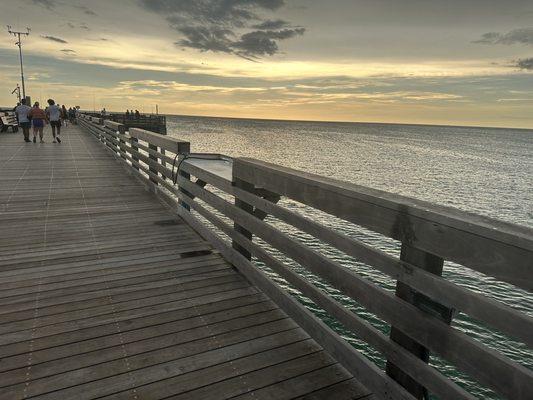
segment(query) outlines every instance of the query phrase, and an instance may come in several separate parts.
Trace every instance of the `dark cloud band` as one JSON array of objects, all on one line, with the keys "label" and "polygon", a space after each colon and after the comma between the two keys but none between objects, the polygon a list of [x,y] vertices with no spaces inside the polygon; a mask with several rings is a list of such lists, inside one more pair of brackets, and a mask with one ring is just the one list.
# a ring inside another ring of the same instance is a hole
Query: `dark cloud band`
[{"label": "dark cloud band", "polygon": [[521,59],[517,60],[515,66],[523,70],[533,71],[533,58],[524,58],[526,59]]},{"label": "dark cloud band", "polygon": [[199,0],[192,2],[188,0],[140,0],[140,4],[146,9],[165,16],[171,27],[181,34],[182,38],[174,43],[178,46],[195,49],[202,51],[220,52],[237,55],[244,58],[253,60],[263,56],[272,56],[279,52],[279,41],[286,40],[304,34],[305,29],[301,27],[291,27],[289,22],[281,19],[263,19],[260,14],[277,11],[285,5],[284,0]]},{"label": "dark cloud band", "polygon": [[54,41],[53,42],[65,44],[68,43],[66,40],[53,36],[47,35],[41,35],[41,37],[50,41]]},{"label": "dark cloud band", "polygon": [[506,33],[493,32],[489,32],[482,35],[482,37],[474,42],[480,44],[494,44],[511,45],[516,44],[533,45],[533,28],[523,28],[519,29],[512,30]]}]

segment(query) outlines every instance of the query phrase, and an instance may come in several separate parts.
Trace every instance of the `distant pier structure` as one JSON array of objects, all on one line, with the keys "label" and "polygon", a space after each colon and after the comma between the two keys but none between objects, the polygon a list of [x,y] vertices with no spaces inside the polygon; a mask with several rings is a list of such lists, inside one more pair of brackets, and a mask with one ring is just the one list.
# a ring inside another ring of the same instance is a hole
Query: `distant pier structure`
[{"label": "distant pier structure", "polygon": [[[166,116],[155,114],[141,114],[137,117],[135,114],[115,113],[109,113],[105,115],[105,119],[124,125],[128,131],[131,128],[138,128],[165,135],[167,134],[166,121]],[[101,113],[95,112],[89,112],[84,114],[99,118],[102,117]]]}]

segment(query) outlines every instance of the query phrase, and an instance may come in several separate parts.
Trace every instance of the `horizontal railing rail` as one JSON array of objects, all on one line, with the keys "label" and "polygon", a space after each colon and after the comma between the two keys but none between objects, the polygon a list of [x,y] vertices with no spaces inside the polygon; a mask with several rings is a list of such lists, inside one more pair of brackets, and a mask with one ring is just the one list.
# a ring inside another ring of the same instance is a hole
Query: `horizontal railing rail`
[{"label": "horizontal railing rail", "polygon": [[[98,138],[118,157],[128,163],[142,180],[155,191],[250,280],[261,289],[355,376],[379,397],[395,399],[424,398],[429,393],[443,399],[474,399],[473,394],[428,363],[430,353],[435,354],[483,386],[508,399],[528,399],[533,391],[533,374],[531,370],[451,325],[452,319],[460,312],[524,345],[530,352],[533,347],[533,318],[524,312],[442,277],[444,261],[451,261],[526,291],[533,290],[533,230],[526,228],[400,196],[302,172],[251,159],[232,159],[231,174],[193,162],[189,143],[133,128],[127,133],[121,124],[81,115],[80,124]],[[279,199],[289,199],[397,241],[401,246],[401,256],[396,257],[285,207]],[[271,279],[255,264],[260,261],[387,360],[385,371],[376,366]],[[268,216],[290,226],[397,281],[396,294],[359,275],[357,268],[349,267],[284,232]],[[335,296],[292,268],[294,262],[390,325],[390,333],[384,333],[338,300]]]}]

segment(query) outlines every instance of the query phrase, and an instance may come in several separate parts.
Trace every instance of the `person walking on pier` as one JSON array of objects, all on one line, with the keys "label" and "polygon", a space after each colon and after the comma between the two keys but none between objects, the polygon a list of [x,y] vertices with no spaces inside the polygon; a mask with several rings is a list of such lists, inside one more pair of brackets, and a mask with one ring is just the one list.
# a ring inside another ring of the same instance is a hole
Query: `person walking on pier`
[{"label": "person walking on pier", "polygon": [[70,107],[68,111],[68,117],[71,124],[74,124],[75,122],[76,116],[76,112],[74,108]]},{"label": "person walking on pier", "polygon": [[36,143],[37,134],[39,134],[41,144],[44,142],[43,137],[43,133],[44,125],[48,122],[45,111],[40,108],[39,102],[35,102],[34,105],[28,114],[32,121],[33,129],[33,142]]},{"label": "person walking on pier", "polygon": [[60,135],[61,127],[61,108],[54,103],[56,102],[52,99],[48,99],[48,106],[45,111],[48,119],[50,123],[52,129],[53,141],[55,143],[61,143]]},{"label": "person walking on pier", "polygon": [[68,125],[68,118],[69,118],[67,109],[66,109],[65,105],[62,105],[61,108],[61,120],[65,127],[69,126]]},{"label": "person walking on pier", "polygon": [[22,99],[20,104],[15,108],[15,112],[17,116],[18,122],[23,132],[25,142],[30,142],[29,136],[30,130],[30,126],[31,124],[28,115],[32,109],[26,103],[26,99]]}]

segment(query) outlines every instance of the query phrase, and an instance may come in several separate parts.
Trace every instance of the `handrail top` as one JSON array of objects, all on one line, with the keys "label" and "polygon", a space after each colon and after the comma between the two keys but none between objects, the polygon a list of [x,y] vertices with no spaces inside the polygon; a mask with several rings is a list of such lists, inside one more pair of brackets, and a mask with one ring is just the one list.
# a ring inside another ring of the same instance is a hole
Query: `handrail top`
[{"label": "handrail top", "polygon": [[129,133],[131,137],[142,140],[149,143],[157,146],[174,153],[188,153],[190,144],[188,141],[185,141],[171,137],[166,136],[139,128],[129,128]]},{"label": "handrail top", "polygon": [[468,212],[451,207],[439,205],[401,195],[359,185],[352,183],[286,167],[253,158],[242,157],[234,159],[234,176],[250,183],[254,183],[257,171],[263,170],[274,179],[274,175],[286,177],[304,184],[310,184],[320,189],[341,195],[347,198],[347,202],[351,198],[369,203],[379,207],[384,207],[394,211],[422,218],[440,225],[446,225],[473,234],[522,248],[533,253],[533,229],[523,226]]},{"label": "handrail top", "polygon": [[119,127],[124,127],[124,125],[120,123],[118,123],[114,121],[108,120],[104,120],[104,125],[107,127],[114,129],[114,130],[118,131],[122,128]]}]

